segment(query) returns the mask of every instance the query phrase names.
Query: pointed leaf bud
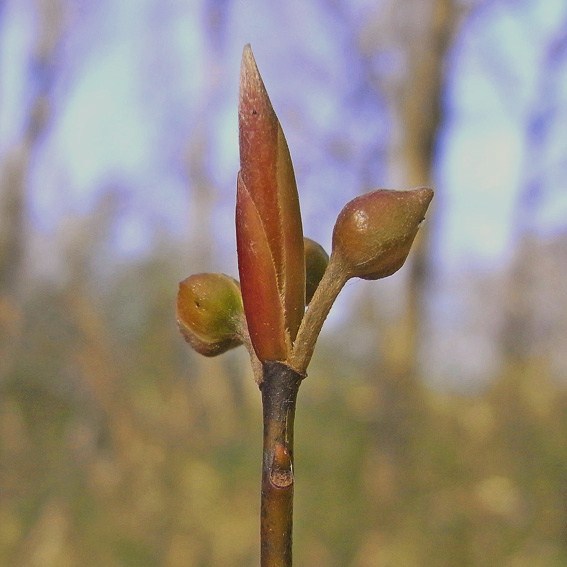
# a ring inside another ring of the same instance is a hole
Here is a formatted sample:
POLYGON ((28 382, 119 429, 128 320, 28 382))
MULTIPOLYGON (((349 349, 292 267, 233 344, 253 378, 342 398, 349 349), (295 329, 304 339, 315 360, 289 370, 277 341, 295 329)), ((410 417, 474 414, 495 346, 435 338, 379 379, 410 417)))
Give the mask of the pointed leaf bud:
POLYGON ((306 304, 309 304, 322 278, 329 261, 329 256, 321 245, 305 236, 304 241, 304 247, 306 271, 306 304))
POLYGON ((180 282, 177 300, 177 321, 179 329, 188 343, 198 352, 206 356, 215 356, 241 344, 240 333, 243 311, 241 294, 238 282, 225 274, 213 273, 201 273, 193 275, 180 282))
POLYGON ((337 218, 333 234, 333 253, 341 263, 348 277, 357 277, 372 280, 389 276, 402 267, 409 253, 411 246, 433 196, 433 191, 428 188, 419 188, 408 191, 378 190, 360 196, 347 203, 337 218))
POLYGON ((271 103, 257 66, 250 46, 246 44, 242 57, 239 104, 239 126, 240 170, 237 183, 236 228, 239 271, 242 293, 250 339, 259 359, 284 361, 288 358, 304 313, 305 303, 305 271, 302 228, 298 196, 291 158, 283 131, 271 103))

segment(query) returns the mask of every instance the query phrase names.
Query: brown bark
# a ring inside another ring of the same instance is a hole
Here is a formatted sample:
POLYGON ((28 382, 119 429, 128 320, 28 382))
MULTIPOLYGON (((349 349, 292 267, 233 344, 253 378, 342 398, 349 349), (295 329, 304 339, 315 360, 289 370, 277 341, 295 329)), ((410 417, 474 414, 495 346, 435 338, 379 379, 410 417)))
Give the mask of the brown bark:
POLYGON ((262 394, 264 431, 263 444, 261 507, 261 567, 288 567, 292 565, 292 527, 294 482, 293 459, 293 430, 297 393, 303 376, 281 362, 265 362, 263 369, 263 381, 260 386, 262 394))

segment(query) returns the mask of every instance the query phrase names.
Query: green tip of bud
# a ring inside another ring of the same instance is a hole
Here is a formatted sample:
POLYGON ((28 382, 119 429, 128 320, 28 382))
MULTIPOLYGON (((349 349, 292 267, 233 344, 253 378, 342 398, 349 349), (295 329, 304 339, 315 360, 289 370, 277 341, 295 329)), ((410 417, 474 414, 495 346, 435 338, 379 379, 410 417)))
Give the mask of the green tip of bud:
POLYGON ((180 283, 177 298, 177 321, 179 329, 188 343, 198 352, 206 356, 215 356, 241 344, 240 334, 243 310, 240 288, 238 282, 225 274, 211 273, 193 274, 180 283))
POLYGON ((306 304, 309 304, 323 276, 329 261, 329 256, 321 245, 305 236, 304 241, 304 248, 306 272, 306 304))
POLYGON ((378 190, 360 196, 347 203, 337 218, 333 234, 333 255, 337 255, 349 277, 356 277, 372 280, 389 276, 401 268, 407 257, 418 230, 433 196, 433 191, 428 188, 419 188, 408 191, 378 190))

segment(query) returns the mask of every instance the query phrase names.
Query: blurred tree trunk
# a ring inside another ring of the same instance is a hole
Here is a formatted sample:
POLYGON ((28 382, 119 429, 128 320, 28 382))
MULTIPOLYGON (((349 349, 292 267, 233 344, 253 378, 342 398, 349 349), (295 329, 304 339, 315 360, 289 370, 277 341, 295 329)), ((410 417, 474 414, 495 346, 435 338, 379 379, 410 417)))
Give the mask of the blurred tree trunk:
POLYGON ((567 59, 567 20, 557 26, 558 33, 551 37, 542 57, 535 94, 526 116, 524 159, 525 168, 515 206, 512 227, 512 241, 515 252, 509 272, 504 298, 504 317, 500 339, 505 363, 518 369, 524 365, 534 351, 536 343, 544 337, 537 337, 535 324, 538 314, 534 312, 534 296, 537 286, 541 288, 544 275, 538 272, 538 255, 534 228, 537 223, 536 216, 545 198, 544 191, 546 176, 550 169, 546 161, 546 153, 549 149, 548 138, 560 111, 563 70, 567 59))
MULTIPOLYGON (((361 69, 365 88, 376 88, 376 96, 385 98, 390 109, 392 128, 388 139, 389 168, 387 185, 400 189, 434 184, 432 178, 437 136, 442 120, 442 97, 445 78, 447 55, 466 12, 457 0, 409 0, 402 5, 394 0, 384 0, 377 4, 372 17, 364 19, 354 41, 359 47, 360 52, 356 63, 361 69), (386 63, 374 59, 386 55, 386 63)), ((416 370, 419 336, 421 332, 425 286, 428 274, 429 231, 427 222, 419 234, 403 272, 406 277, 402 313, 390 330, 391 335, 382 357, 386 373, 397 378, 415 376, 416 370)), ((344 3, 326 0, 325 6, 335 11, 336 17, 345 20, 351 16, 344 3)), ((483 4, 480 0, 474 6, 483 4)), ((430 225, 432 215, 428 217, 430 225)))
MULTIPOLYGON (((377 388, 378 411, 376 420, 378 465, 376 475, 394 478, 389 497, 383 498, 375 512, 385 530, 404 514, 404 503, 409 503, 424 481, 424 453, 421 444, 428 438, 428 399, 418 368, 420 340, 424 323, 429 263, 431 225, 434 215, 430 213, 415 242, 407 264, 400 274, 399 293, 395 312, 391 317, 377 312, 375 319, 377 351, 371 370, 377 388)), ((384 78, 383 87, 393 115, 393 130, 391 134, 389 185, 398 188, 432 185, 437 136, 443 119, 443 97, 447 56, 463 15, 457 0, 413 0, 402 7, 396 2, 389 3, 390 11, 381 22, 376 39, 378 49, 395 49, 404 65, 391 76, 384 78), (381 42, 385 34, 388 43, 385 47, 381 42)), ((440 198, 438 188, 433 204, 440 198)))
MULTIPOLYGON (((11 356, 15 356, 14 346, 17 341, 18 328, 21 323, 19 300, 23 278, 26 243, 26 187, 30 164, 44 134, 47 130, 52 117, 52 106, 53 87, 57 76, 58 64, 58 53, 62 36, 64 20, 64 0, 37 0, 36 5, 38 28, 29 63, 29 89, 32 94, 22 131, 21 140, 9 151, 0 163, 0 325, 3 329, 0 338, 0 357, 2 361, 0 373, 6 372, 9 367, 11 356)), ((3 2, 0 6, 0 17, 2 14, 3 2)))
MULTIPOLYGON (((381 25, 389 29, 390 39, 405 64, 399 73, 383 85, 391 106, 394 125, 390 147, 390 184, 399 189, 433 184, 433 168, 437 136, 442 120, 442 95, 445 78, 446 58, 459 23, 461 15, 455 0, 430 0, 426 2, 414 0, 402 9, 392 2, 390 12, 381 25)), ((376 317, 377 340, 379 360, 372 365, 379 368, 378 396, 380 407, 377 425, 382 449, 395 468, 400 490, 415 485, 414 475, 420 475, 414 460, 419 451, 416 445, 422 437, 416 433, 424 428, 425 392, 417 369, 421 334, 425 312, 426 288, 429 270, 430 213, 415 242, 407 265, 403 268, 398 311, 390 318, 384 318, 379 312, 376 317)))
MULTIPOLYGON (((413 1, 407 11, 408 18, 400 35, 407 66, 403 77, 391 92, 399 138, 393 143, 391 159, 393 184, 398 187, 413 187, 423 185, 433 185, 433 164, 437 136, 442 120, 442 94, 445 77, 446 57, 459 23, 459 12, 456 0, 432 0, 426 3, 413 1)), ((429 268, 430 215, 428 223, 424 224, 414 245, 406 271, 405 308, 401 316, 392 329, 392 343, 395 348, 384 349, 385 361, 388 369, 387 374, 398 379, 409 379, 415 375, 418 358, 419 342, 424 316, 424 304, 429 268)))

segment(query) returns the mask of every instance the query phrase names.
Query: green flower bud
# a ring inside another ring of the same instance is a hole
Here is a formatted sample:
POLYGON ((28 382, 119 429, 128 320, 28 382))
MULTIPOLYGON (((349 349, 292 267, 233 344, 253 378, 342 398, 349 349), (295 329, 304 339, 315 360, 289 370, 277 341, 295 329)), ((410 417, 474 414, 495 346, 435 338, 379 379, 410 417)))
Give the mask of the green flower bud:
POLYGON ((333 255, 336 254, 348 277, 358 277, 371 280, 382 278, 392 274, 402 267, 409 253, 411 246, 433 196, 433 191, 428 188, 418 188, 409 191, 377 190, 360 196, 347 203, 337 218, 333 234, 333 255))
POLYGON ((201 273, 190 276, 180 283, 177 299, 177 321, 179 329, 188 343, 198 352, 206 356, 215 356, 241 344, 240 331, 243 318, 243 308, 240 288, 238 282, 225 274, 213 273, 201 273))
POLYGON ((306 271, 306 304, 309 304, 322 278, 329 261, 329 257, 322 246, 313 240, 306 237, 304 239, 304 248, 306 271))

